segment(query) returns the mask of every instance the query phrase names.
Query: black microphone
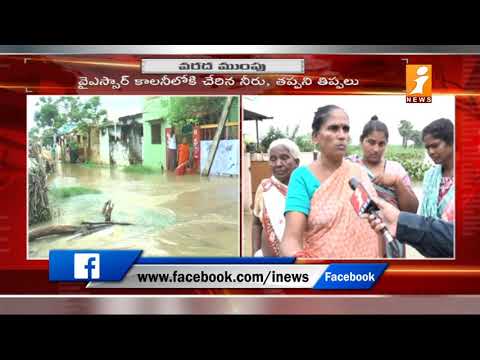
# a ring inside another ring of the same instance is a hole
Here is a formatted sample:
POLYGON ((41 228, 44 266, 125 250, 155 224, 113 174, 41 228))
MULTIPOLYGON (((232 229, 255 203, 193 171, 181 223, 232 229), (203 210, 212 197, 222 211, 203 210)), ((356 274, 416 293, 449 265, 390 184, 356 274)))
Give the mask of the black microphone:
MULTIPOLYGON (((373 201, 364 187, 357 178, 353 177, 348 181, 350 186, 354 192, 351 198, 352 205, 359 216, 364 213, 369 213, 367 214, 373 215, 377 218, 380 218, 378 214, 379 208, 377 204, 373 201)), ((386 247, 386 253, 388 258, 395 258, 400 257, 401 252, 400 247, 397 242, 389 231, 385 226, 381 231, 386 247)))

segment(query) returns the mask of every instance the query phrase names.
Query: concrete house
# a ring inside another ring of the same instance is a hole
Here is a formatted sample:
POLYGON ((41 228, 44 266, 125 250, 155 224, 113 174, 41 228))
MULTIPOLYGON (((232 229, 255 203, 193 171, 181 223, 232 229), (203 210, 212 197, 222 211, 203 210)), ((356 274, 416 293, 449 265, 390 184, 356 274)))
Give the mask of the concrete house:
POLYGON ((142 113, 120 117, 116 123, 110 122, 103 123, 99 131, 99 163, 123 166, 137 164, 141 164, 143 160, 142 152, 143 142, 143 118, 142 113))
POLYGON ((166 117, 167 117, 169 108, 169 96, 147 96, 144 101, 143 124, 143 132, 144 136, 143 147, 143 165, 150 167, 167 169, 166 158, 166 129, 171 127, 166 117))

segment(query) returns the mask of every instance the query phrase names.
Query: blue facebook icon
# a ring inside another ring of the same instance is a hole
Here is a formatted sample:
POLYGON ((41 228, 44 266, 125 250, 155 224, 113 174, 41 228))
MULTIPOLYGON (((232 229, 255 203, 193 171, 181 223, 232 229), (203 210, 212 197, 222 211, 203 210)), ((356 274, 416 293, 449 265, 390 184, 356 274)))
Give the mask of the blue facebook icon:
POLYGON ((96 253, 74 253, 74 278, 77 279, 87 279, 85 280, 100 279, 100 254, 96 253))
POLYGON ((137 260, 141 254, 141 250, 85 250, 51 250, 49 253, 49 277, 50 281, 120 281, 137 260))

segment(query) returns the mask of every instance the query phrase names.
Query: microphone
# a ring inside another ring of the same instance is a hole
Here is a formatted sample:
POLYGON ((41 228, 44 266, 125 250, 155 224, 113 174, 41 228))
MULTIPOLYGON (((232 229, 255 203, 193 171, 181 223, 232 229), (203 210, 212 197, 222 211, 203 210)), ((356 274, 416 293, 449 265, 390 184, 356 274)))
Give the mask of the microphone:
MULTIPOLYGON (((355 210, 358 215, 366 213, 373 215, 377 218, 380 218, 378 214, 379 208, 377 204, 371 199, 368 193, 364 187, 357 178, 353 177, 348 181, 350 186, 354 192, 351 198, 351 203, 355 210)), ((386 252, 388 258, 396 258, 400 257, 400 248, 397 242, 389 231, 385 226, 381 231, 383 238, 385 242, 386 252)))

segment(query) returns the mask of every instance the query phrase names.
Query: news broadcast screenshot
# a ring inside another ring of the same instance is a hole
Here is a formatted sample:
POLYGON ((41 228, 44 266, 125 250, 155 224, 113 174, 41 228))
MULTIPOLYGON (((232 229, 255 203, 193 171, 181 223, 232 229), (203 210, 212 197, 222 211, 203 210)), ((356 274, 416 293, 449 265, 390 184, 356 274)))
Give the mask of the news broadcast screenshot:
POLYGON ((33 46, 0 46, 0 312, 7 314, 47 313, 60 314, 407 314, 480 313, 480 236, 478 179, 480 175, 480 46, 349 46, 345 45, 251 46, 59 46, 33 46))

